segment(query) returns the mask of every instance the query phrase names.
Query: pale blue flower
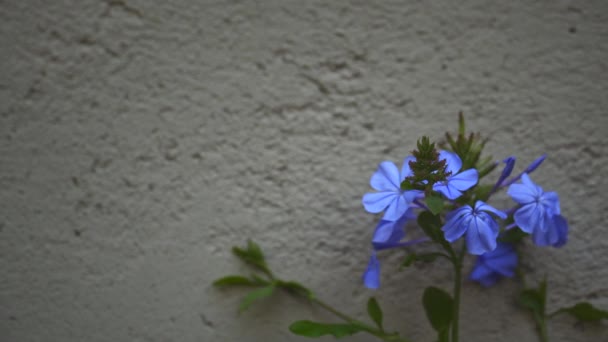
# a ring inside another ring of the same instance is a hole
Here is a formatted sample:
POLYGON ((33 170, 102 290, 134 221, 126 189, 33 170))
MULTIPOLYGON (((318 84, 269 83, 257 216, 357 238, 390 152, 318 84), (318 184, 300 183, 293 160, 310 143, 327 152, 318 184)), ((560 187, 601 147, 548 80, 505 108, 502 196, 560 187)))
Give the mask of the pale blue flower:
POLYGON ((462 166, 462 162, 459 156, 455 153, 443 150, 439 154, 439 160, 446 160, 446 172, 449 172, 450 174, 445 181, 435 183, 433 186, 433 190, 441 193, 448 199, 453 200, 461 196, 463 191, 467 190, 474 186, 478 181, 478 171, 474 169, 470 169, 459 172, 462 166))
POLYGON ((409 166, 409 161, 415 161, 415 157, 409 156, 404 161, 400 172, 395 164, 389 161, 385 161, 379 164, 377 171, 370 177, 370 186, 379 192, 368 193, 363 196, 362 202, 366 210, 371 213, 377 213, 385 211, 383 218, 386 221, 395 221, 402 217, 412 205, 414 199, 422 197, 423 193, 418 190, 411 190, 407 191, 401 190, 401 182, 407 177, 411 176, 412 172, 409 166))
POLYGON ((376 251, 410 246, 431 240, 427 237, 408 241, 401 241, 405 236, 405 225, 408 220, 416 217, 412 210, 409 211, 396 221, 391 221, 381 220, 376 227, 372 240, 372 245, 374 250, 371 255, 367 268, 362 276, 365 287, 372 289, 377 289, 380 285, 380 263, 376 256, 376 251))
POLYGON ((479 283, 484 287, 488 287, 493 285, 500 279, 504 277, 513 277, 518 263, 518 259, 516 251, 512 245, 507 243, 498 243, 497 247, 492 251, 478 256, 473 269, 470 275, 470 279, 479 283))
POLYGON ((533 182, 525 172, 521 177, 522 184, 512 184, 509 188, 507 192, 521 207, 516 210, 513 216, 516 225, 523 231, 532 235, 533 242, 537 245, 542 246, 549 246, 560 247, 567 242, 568 228, 567 222, 561 214, 559 198, 556 192, 544 192, 542 188, 533 182))
POLYGON ((468 205, 459 208, 449 213, 446 218, 446 222, 442 229, 446 240, 450 242, 454 242, 466 233, 466 241, 467 249, 470 254, 479 255, 492 251, 496 248, 496 242, 499 232, 499 227, 497 223, 489 213, 496 215, 502 219, 506 219, 507 215, 503 212, 496 209, 481 201, 477 201, 474 208, 468 205))

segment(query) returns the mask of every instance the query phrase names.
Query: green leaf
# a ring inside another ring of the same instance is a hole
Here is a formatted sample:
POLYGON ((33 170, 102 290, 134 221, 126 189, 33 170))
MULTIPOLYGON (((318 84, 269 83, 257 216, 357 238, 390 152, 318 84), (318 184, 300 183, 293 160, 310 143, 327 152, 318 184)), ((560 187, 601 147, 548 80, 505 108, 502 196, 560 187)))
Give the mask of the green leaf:
POLYGON ((380 329, 381 330, 383 330, 382 322, 383 320, 383 314, 381 309, 379 305, 374 297, 370 297, 367 304, 367 310, 370 317, 376 324, 380 329))
POLYGON ((434 241, 442 243, 444 241, 443 235, 441 231, 441 221, 438 215, 434 215, 427 211, 422 211, 419 215, 417 219, 417 223, 423 230, 426 234, 428 236, 434 241))
POLYGON ((464 117, 463 112, 459 112, 459 136, 464 136, 466 131, 466 129, 464 117))
POLYGON ((474 190, 475 197, 477 200, 486 201, 488 200, 490 192, 493 187, 493 185, 478 185, 474 190))
POLYGON ((232 250, 234 255, 241 259, 243 261, 251 265, 256 267, 265 273, 270 276, 271 273, 266 264, 264 256, 261 249, 256 243, 249 239, 247 246, 245 249, 234 246, 232 250))
POLYGON ((435 261, 438 257, 443 256, 445 257, 445 255, 441 253, 437 252, 433 252, 435 253, 427 253, 419 254, 413 253, 409 254, 401 265, 401 268, 411 266, 414 262, 418 261, 425 262, 431 262, 435 261))
POLYGON ((309 299, 315 298, 313 292, 309 289, 298 283, 294 281, 278 281, 277 286, 281 287, 292 293, 297 295, 301 295, 309 299))
POLYGON ((242 300, 239 307, 239 312, 242 312, 247 309, 256 301, 263 298, 269 297, 274 291, 275 286, 271 285, 254 290, 248 293, 242 300))
POLYGON ((297 335, 315 338, 327 335, 332 335, 336 338, 339 338, 352 335, 359 332, 366 330, 365 328, 354 323, 346 324, 333 324, 319 323, 306 320, 297 321, 288 326, 291 332, 297 335))
POLYGON ((571 315, 580 321, 586 322, 594 321, 598 321, 602 319, 608 319, 608 312, 594 307, 594 306, 587 302, 581 302, 571 307, 565 308, 560 309, 552 315, 563 313, 567 313, 571 315))
POLYGON ((440 334, 450 327, 452 319, 453 301, 450 295, 446 292, 438 288, 430 286, 426 288, 423 295, 423 304, 428 319, 434 329, 440 334))
POLYGON ((230 275, 218 279, 213 282, 214 286, 222 287, 229 286, 258 286, 262 285, 267 284, 267 282, 261 283, 257 280, 248 278, 243 276, 234 275, 230 275))
POLYGON ((541 313, 543 308, 543 303, 542 298, 537 289, 526 289, 521 292, 518 300, 519 304, 526 308, 527 308, 536 313, 541 313))
POLYGON ((526 289, 522 291, 518 299, 519 303, 523 306, 531 310, 541 318, 545 316, 546 290, 546 279, 540 282, 538 289, 526 289))
POLYGON ((516 243, 520 241, 529 235, 517 227, 507 230, 499 237, 499 241, 509 243, 516 243))
POLYGON ((440 196, 432 195, 425 199, 425 201, 427 206, 433 215, 437 215, 438 214, 443 210, 444 206, 444 201, 440 196))

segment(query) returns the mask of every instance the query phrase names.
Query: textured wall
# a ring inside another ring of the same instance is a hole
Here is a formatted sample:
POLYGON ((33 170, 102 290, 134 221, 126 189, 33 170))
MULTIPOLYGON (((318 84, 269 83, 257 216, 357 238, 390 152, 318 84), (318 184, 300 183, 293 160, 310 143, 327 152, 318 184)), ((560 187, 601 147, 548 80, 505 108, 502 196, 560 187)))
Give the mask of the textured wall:
MULTIPOLYGON (((608 100, 608 1, 465 1, 343 2, 163 1, 127 0, 87 1, 0 0, 0 231, 0 341, 303 341, 286 331, 293 319, 331 319, 328 315, 283 295, 274 298, 237 317, 236 309, 243 292, 214 290, 209 282, 225 274, 249 271, 230 255, 229 247, 253 237, 263 245, 276 272, 307 284, 334 305, 363 319, 367 297, 376 294, 389 317, 387 324, 422 342, 435 338, 419 306, 422 292, 430 283, 450 289, 450 267, 444 262, 397 272, 400 253, 384 253, 383 286, 377 293, 364 289, 359 280, 369 254, 369 241, 376 218, 364 211, 359 201, 378 162, 386 159, 401 161, 422 133, 439 138, 446 129, 454 129, 457 111, 466 112, 471 128, 494 135, 488 149, 498 160, 515 153, 520 161, 516 170, 546 151, 550 157, 533 177, 546 189, 559 191, 571 228, 570 243, 561 250, 527 247, 525 263, 537 280, 546 274, 550 283, 550 310, 582 300, 608 308, 607 164, 608 100)), ((470 282, 463 287, 462 328, 463 341, 536 341, 533 324, 513 303, 516 283, 505 281, 485 292, 470 282)), ((552 341, 607 341, 608 325, 579 327, 568 317, 558 317, 550 324, 552 341)), ((370 341, 369 336, 356 336, 351 341, 370 341)), ((507 206, 505 197, 492 203, 507 206)))

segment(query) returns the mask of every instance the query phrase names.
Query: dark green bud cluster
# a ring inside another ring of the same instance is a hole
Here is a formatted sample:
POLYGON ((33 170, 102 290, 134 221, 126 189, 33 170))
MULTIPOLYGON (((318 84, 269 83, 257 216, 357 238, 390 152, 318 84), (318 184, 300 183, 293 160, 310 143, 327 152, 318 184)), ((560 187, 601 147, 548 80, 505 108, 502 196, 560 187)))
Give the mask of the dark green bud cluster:
POLYGON ((435 143, 431 143, 429 138, 424 136, 417 141, 417 149, 412 152, 413 156, 417 159, 414 161, 410 161, 409 166, 412 171, 413 175, 406 178, 401 184, 401 188, 404 190, 410 190, 414 189, 419 190, 431 191, 433 184, 445 180, 451 173, 446 171, 446 160, 439 160, 439 154, 435 147, 435 143))

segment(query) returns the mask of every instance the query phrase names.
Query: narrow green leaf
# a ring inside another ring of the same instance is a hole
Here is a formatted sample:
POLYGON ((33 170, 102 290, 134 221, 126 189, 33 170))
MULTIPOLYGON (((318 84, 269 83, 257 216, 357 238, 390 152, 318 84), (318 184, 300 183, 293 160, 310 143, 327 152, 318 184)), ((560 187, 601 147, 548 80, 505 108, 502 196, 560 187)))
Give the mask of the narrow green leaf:
POLYGON ((427 197, 425 201, 427 206, 433 215, 437 215, 438 214, 443 210, 444 206, 444 201, 441 196, 434 195, 430 195, 432 196, 427 197))
POLYGON ((213 282, 214 286, 222 287, 229 286, 259 286, 264 284, 256 280, 248 278, 243 276, 234 275, 230 275, 218 279, 213 282))
POLYGON ((326 335, 332 335, 336 338, 339 338, 352 335, 365 330, 365 328, 356 324, 330 324, 314 322, 306 320, 297 321, 288 326, 291 332, 297 335, 316 338, 326 335))
POLYGON ((466 131, 465 121, 464 117, 463 112, 460 112, 459 115, 459 134, 460 136, 464 136, 466 131))
POLYGON ((265 273, 270 276, 272 275, 269 269, 266 264, 264 256, 260 248, 256 243, 249 239, 246 249, 234 246, 232 250, 234 255, 243 261, 257 268, 265 273))
POLYGON ((370 297, 367 304, 367 310, 370 317, 376 324, 380 330, 383 330, 383 314, 381 309, 379 305, 374 297, 370 297))
POLYGON ((309 289, 298 283, 294 281, 278 281, 276 286, 279 286, 285 289, 294 294, 303 296, 309 299, 315 298, 313 292, 309 289))
POLYGON ((552 315, 563 313, 567 313, 571 315, 577 319, 577 320, 585 322, 598 321, 602 319, 608 319, 608 312, 594 307, 594 306, 587 302, 581 302, 571 307, 565 308, 560 309, 552 315))
POLYGON ((271 285, 254 290, 248 293, 242 300, 239 307, 239 312, 242 312, 247 309, 256 301, 263 298, 269 297, 274 291, 274 286, 271 285))
POLYGON ((450 327, 452 319, 452 313, 453 301, 450 295, 443 290, 432 286, 426 288, 423 295, 423 304, 428 319, 434 329, 439 333, 441 333, 450 327))

